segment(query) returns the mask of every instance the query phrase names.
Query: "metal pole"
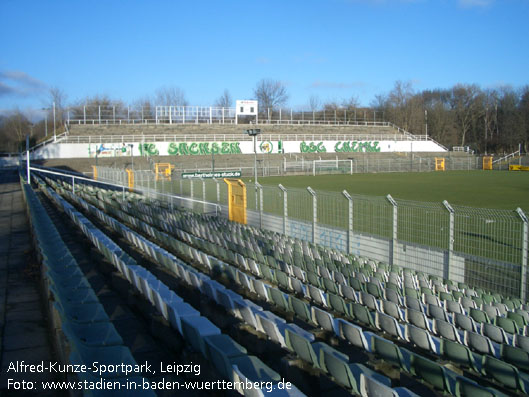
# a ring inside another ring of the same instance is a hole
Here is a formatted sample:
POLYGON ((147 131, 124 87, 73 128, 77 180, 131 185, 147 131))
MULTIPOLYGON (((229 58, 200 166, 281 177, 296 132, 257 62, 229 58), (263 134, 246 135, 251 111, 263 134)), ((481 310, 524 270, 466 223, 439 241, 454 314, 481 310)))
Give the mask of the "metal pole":
MULTIPOLYGON (((264 213, 263 204, 263 188, 261 184, 256 183, 256 186, 259 190, 259 205, 260 225, 261 230, 263 227, 263 211, 264 213)), ((257 209, 257 204, 256 206, 256 211, 257 209)))
POLYGON ((397 264, 397 254, 398 220, 398 208, 397 204, 389 193, 386 197, 387 199, 393 207, 393 221, 392 236, 392 240, 390 258, 390 264, 397 264))
POLYGON ((449 213, 449 242, 447 259, 446 268, 443 276, 448 279, 451 279, 451 274, 452 264, 454 245, 454 239, 455 233, 454 235, 455 221, 455 211, 448 202, 444 199, 443 204, 449 213))
POLYGON ((56 115, 55 102, 53 102, 53 127, 54 137, 54 141, 56 138, 56 115))
POLYGON ((315 245, 316 243, 317 221, 317 197, 316 193, 311 187, 307 187, 307 191, 311 194, 313 203, 313 207, 312 228, 312 241, 315 245))
POLYGON ((342 194, 345 196, 348 201, 348 222, 347 243, 347 248, 346 250, 348 254, 352 254, 352 250, 353 228, 353 202, 352 198, 346 190, 343 190, 342 194))
POLYGON ((30 161, 29 142, 29 135, 26 135, 26 158, 27 176, 27 183, 29 184, 31 183, 30 176, 30 161))
POLYGON ((257 153, 256 148, 257 136, 255 135, 253 136, 254 150, 254 171, 255 183, 259 182, 258 181, 257 172, 257 153))
POLYGON ((288 212, 288 206, 287 189, 280 184, 278 185, 279 189, 283 192, 283 203, 284 207, 283 216, 283 235, 287 235, 288 212))
POLYGON ((528 255, 529 245, 529 222, 527 217, 521 208, 517 208, 516 211, 520 217, 523 223, 522 244, 522 256, 521 269, 520 292, 520 297, 524 302, 527 301, 527 290, 526 286, 527 280, 528 255))
POLYGON ((47 139, 48 133, 48 126, 47 113, 45 113, 45 135, 47 139))

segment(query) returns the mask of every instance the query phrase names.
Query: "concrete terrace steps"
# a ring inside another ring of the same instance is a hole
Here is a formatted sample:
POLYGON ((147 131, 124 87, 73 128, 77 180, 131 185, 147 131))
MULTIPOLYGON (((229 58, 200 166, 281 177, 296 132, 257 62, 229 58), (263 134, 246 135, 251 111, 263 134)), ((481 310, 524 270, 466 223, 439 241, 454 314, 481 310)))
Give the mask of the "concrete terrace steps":
POLYGON ((132 125, 134 124, 121 125, 117 124, 109 125, 71 125, 69 128, 70 136, 85 135, 147 135, 151 134, 164 135, 215 134, 244 134, 245 129, 254 128, 260 128, 263 134, 327 134, 377 134, 402 135, 397 129, 391 126, 375 126, 315 125, 256 125, 242 124, 238 125, 222 124, 148 124, 132 125))

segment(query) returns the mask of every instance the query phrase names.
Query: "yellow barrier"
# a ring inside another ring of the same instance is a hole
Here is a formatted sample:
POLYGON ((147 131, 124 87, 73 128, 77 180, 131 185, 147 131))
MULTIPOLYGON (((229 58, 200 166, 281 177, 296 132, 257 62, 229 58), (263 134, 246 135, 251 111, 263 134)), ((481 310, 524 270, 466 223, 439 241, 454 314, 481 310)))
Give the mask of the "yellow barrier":
POLYGON ((157 181, 162 177, 167 180, 171 180, 172 169, 173 171, 174 166, 169 163, 156 163, 155 166, 155 178, 157 181))
POLYGON ((509 170, 512 171, 529 171, 529 166, 515 165, 509 165, 509 170))
POLYGON ((97 180, 98 175, 97 170, 97 166, 92 165, 93 171, 93 179, 96 180, 97 180))
POLYGON ((247 222, 247 215, 246 210, 247 204, 246 191, 246 187, 242 180, 238 179, 229 179, 225 178, 224 181, 228 186, 229 220, 244 224, 248 223, 247 222))
POLYGON ((128 175, 128 181, 129 191, 131 191, 132 192, 134 188, 134 171, 129 169, 126 169, 126 171, 128 175))
POLYGON ((492 170, 493 168, 493 163, 492 165, 493 157, 491 156, 484 156, 483 159, 482 169, 485 170, 492 170))
POLYGON ((435 170, 438 171, 445 171, 445 158, 435 158, 435 170))

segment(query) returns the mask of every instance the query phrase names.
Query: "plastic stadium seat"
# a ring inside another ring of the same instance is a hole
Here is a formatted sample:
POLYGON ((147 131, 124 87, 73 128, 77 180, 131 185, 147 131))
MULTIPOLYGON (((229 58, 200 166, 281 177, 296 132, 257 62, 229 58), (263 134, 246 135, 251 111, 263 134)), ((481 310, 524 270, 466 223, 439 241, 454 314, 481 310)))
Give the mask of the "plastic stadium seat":
POLYGON ((457 342, 454 342, 447 339, 441 339, 440 350, 442 357, 455 363, 459 366, 461 366, 472 369, 478 373, 480 373, 481 369, 482 356, 478 354, 473 352, 466 346, 457 342))
POLYGON ((383 360, 388 363, 399 368, 403 369, 407 371, 410 364, 406 362, 407 360, 402 353, 401 349, 397 345, 390 341, 376 335, 372 335, 371 348, 374 353, 383 360))
POLYGON ((415 355, 412 360, 411 367, 412 374, 419 377, 437 389, 455 395, 456 374, 441 365, 422 356, 415 355))
POLYGON ((182 301, 175 301, 167 305, 169 321, 173 328, 177 329, 181 335, 183 335, 182 324, 182 319, 185 318, 194 316, 195 317, 200 316, 200 313, 190 305, 182 301))
POLYGON ((350 306, 350 305, 345 302, 343 298, 339 296, 332 293, 328 293, 327 296, 328 302, 330 306, 333 310, 346 316, 350 316, 351 311, 350 306))
POLYGON ((279 343, 282 347, 286 347, 284 333, 286 325, 286 321, 279 317, 267 311, 260 312, 256 312, 255 317, 257 321, 258 326, 258 330, 265 333, 273 342, 279 343))
POLYGON ((481 326, 481 331, 482 335, 486 336, 492 341, 499 344, 507 343, 510 344, 512 343, 512 337, 508 337, 505 331, 501 328, 492 324, 484 323, 481 326))
POLYGON ((213 365, 225 379, 233 380, 233 373, 232 364, 230 361, 231 358, 247 355, 247 350, 225 334, 220 334, 216 335, 207 336, 204 338, 207 348, 207 356, 211 361, 213 365))
POLYGON ((375 314, 375 325, 377 329, 399 339, 404 340, 404 326, 398 323, 396 319, 393 317, 377 311, 375 314))
POLYGON ((509 318, 498 316, 494 319, 494 325, 496 325, 504 329, 506 333, 513 334, 519 333, 519 329, 515 321, 509 318))
MULTIPOLYGON (((233 380, 240 389, 237 390, 246 396, 264 396, 264 391, 252 389, 250 390, 242 388, 239 386, 248 382, 256 383, 267 382, 277 383, 281 380, 281 376, 276 372, 271 369, 258 358, 255 356, 240 356, 231 359, 233 371, 233 380)), ((264 389, 265 392, 268 389, 264 389)))
POLYGON ((463 334, 463 331, 459 331, 455 326, 450 323, 443 320, 435 319, 433 321, 433 332, 438 336, 451 341, 461 343, 463 334))
POLYGON ((114 378, 126 376, 125 367, 120 364, 136 366, 136 363, 128 347, 122 346, 90 347, 82 345, 76 345, 72 351, 69 359, 71 364, 85 365, 90 368, 96 361, 101 365, 114 365, 116 370, 111 372, 105 372, 100 374, 101 377, 106 378, 114 378))
POLYGON ((309 304, 295 297, 290 295, 288 299, 289 310, 295 313, 297 317, 308 323, 315 324, 312 318, 309 304))
POLYGON ((485 356, 483 360, 483 365, 482 372, 484 375, 492 378, 499 383, 510 389, 518 390, 526 394, 529 394, 529 375, 518 371, 516 367, 503 361, 490 356, 485 356))
POLYGON ((58 313, 65 317, 66 320, 76 323, 85 324, 83 323, 106 322, 110 322, 109 318, 103 306, 99 302, 79 304, 66 302, 55 302, 54 307, 58 313))
POLYGON ((389 379, 383 381, 378 377, 369 376, 367 373, 361 373, 360 378, 360 395, 363 397, 393 397, 406 396, 410 397, 417 396, 416 394, 405 388, 400 388, 392 389, 388 383, 389 379))
POLYGON ((475 322, 483 324, 484 323, 490 323, 490 320, 488 314, 484 311, 480 310, 476 308, 470 308, 469 311, 469 316, 474 319, 475 322))
POLYGON ((312 322, 313 322, 326 331, 338 334, 338 327, 336 321, 331 314, 312 305, 311 310, 312 322))
POLYGON ((454 318, 453 316, 454 324, 455 326, 460 329, 471 332, 478 332, 478 328, 476 324, 472 318, 463 314, 459 313, 454 313, 454 318))
POLYGON ((480 354, 486 355, 490 355, 498 357, 500 352, 496 350, 489 338, 480 334, 468 331, 465 331, 464 336, 464 341, 465 345, 469 347, 471 350, 475 351, 480 354))
POLYGON ((99 347, 121 345, 123 344, 123 340, 111 322, 101 322, 81 324, 70 322, 63 322, 61 328, 67 338, 75 344, 80 344, 91 347, 99 347))
POLYGON ((205 344, 204 337, 212 335, 216 335, 221 333, 220 329, 205 317, 197 316, 188 316, 182 317, 181 321, 183 334, 184 339, 197 351, 202 353, 204 357, 207 357, 206 345, 205 344))
POLYGON ((449 318, 448 314, 443 307, 438 306, 429 304, 431 305, 427 305, 427 316, 433 319, 440 319, 446 321, 450 321, 449 318))
POLYGON ((363 331, 362 328, 343 319, 337 319, 339 334, 341 338, 346 340, 354 346, 362 349, 368 352, 372 352, 371 343, 373 334, 368 331, 363 331))
POLYGON ((426 350, 432 353, 439 355, 440 353, 440 340, 432 335, 427 331, 409 324, 406 324, 404 333, 405 335, 405 340, 417 346, 422 349, 426 350))
POLYGON ((477 396, 482 397, 507 397, 507 395, 498 391, 498 390, 482 386, 472 380, 465 377, 459 376, 456 381, 456 388, 455 393, 456 397, 473 397, 477 396))
POLYGON ((417 327, 431 331, 431 325, 430 321, 423 312, 408 308, 405 311, 405 316, 406 322, 411 324, 417 327))
POLYGON ((526 372, 529 372, 529 353, 519 348, 511 346, 507 344, 503 344, 501 347, 501 358, 505 361, 509 363, 526 372))
POLYGON ((308 339, 287 328, 285 331, 285 342, 287 349, 294 353, 304 361, 312 365, 314 368, 323 369, 320 359, 320 350, 329 348, 331 347, 322 342, 312 342, 308 339))
POLYGON ((529 352, 529 336, 525 336, 517 334, 515 334, 513 338, 513 346, 518 347, 527 352, 529 352))
POLYGON ((367 307, 359 303, 352 303, 351 306, 353 318, 360 323, 373 328, 376 328, 373 314, 369 310, 367 307))
POLYGON ((339 384, 351 390, 356 394, 360 394, 360 379, 363 373, 378 380, 385 385, 390 386, 391 382, 389 378, 377 373, 361 364, 351 363, 337 356, 328 353, 325 357, 325 362, 328 372, 335 380, 339 384))
POLYGON ((308 287, 308 291, 311 298, 314 302, 325 307, 329 307, 327 302, 327 298, 323 291, 320 289, 314 286, 309 284, 308 287))

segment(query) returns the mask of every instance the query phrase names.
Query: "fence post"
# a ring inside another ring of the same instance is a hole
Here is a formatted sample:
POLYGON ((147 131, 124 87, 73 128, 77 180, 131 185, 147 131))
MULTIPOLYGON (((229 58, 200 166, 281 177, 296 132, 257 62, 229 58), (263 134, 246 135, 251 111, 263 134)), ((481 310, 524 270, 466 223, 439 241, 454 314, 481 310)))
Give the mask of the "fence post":
POLYGON ((519 208, 517 208, 516 211, 520 217, 523 223, 522 244, 522 257, 521 268, 520 297, 523 301, 527 301, 527 295, 526 284, 528 260, 529 240, 529 224, 528 219, 524 212, 519 208))
MULTIPOLYGON (((257 182, 255 184, 256 186, 259 190, 259 208, 260 224, 260 228, 263 229, 263 189, 262 185, 257 182)), ((256 211, 257 209, 257 202, 256 204, 256 211)))
POLYGON ((204 203, 203 204, 203 211, 205 214, 206 210, 206 183, 204 179, 202 178, 201 177, 202 183, 202 194, 203 198, 202 199, 204 203))
POLYGON ((343 190, 342 194, 343 194, 348 201, 348 220, 347 241, 347 253, 350 254, 352 253, 352 246, 353 224, 353 202, 352 198, 346 190, 343 190))
POLYGON ((72 176, 72 193, 75 194, 75 178, 76 177, 72 176))
POLYGON ((451 279, 451 274, 452 264, 454 245, 454 239, 455 233, 454 235, 455 223, 455 211, 448 202, 444 199, 443 204, 449 213, 450 218, 449 219, 449 242, 448 253, 446 263, 446 268, 444 271, 444 277, 450 279, 451 279))
POLYGON ((398 208, 397 204, 389 193, 386 197, 387 199, 393 207, 392 238, 390 257, 390 264, 397 264, 397 254, 398 220, 398 208))
POLYGON ((190 197, 193 198, 194 198, 194 183, 193 178, 191 178, 189 179, 190 183, 190 197))
POLYGON ((315 245, 316 244, 317 220, 317 197, 316 193, 311 187, 307 187, 307 191, 311 194, 313 203, 313 207, 312 228, 312 241, 315 245))
POLYGON ((287 189, 280 184, 278 185, 279 189, 283 192, 283 204, 284 208, 283 215, 283 235, 287 235, 288 212, 288 206, 287 189))

